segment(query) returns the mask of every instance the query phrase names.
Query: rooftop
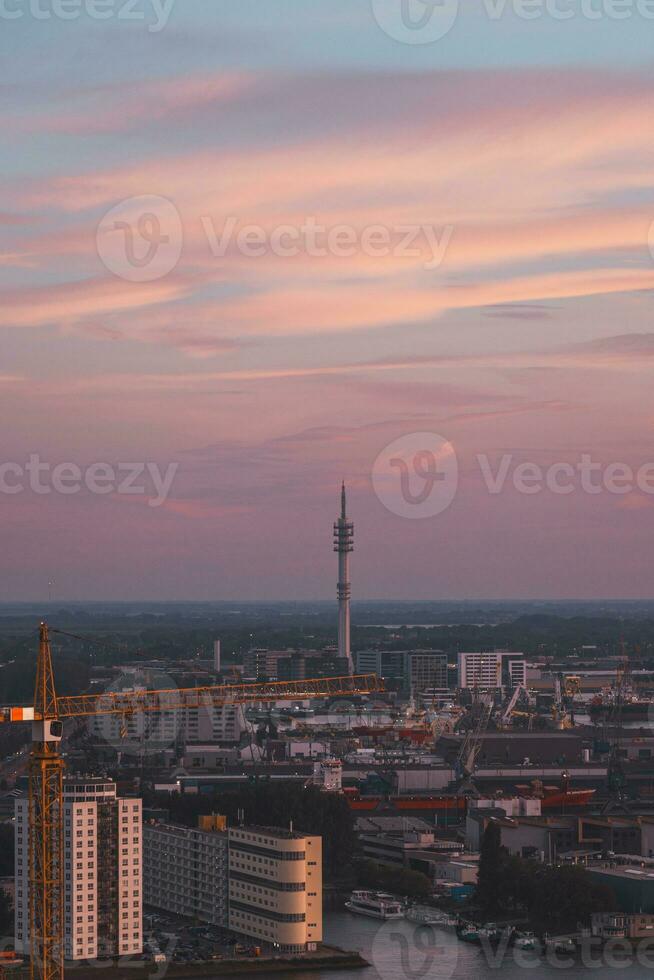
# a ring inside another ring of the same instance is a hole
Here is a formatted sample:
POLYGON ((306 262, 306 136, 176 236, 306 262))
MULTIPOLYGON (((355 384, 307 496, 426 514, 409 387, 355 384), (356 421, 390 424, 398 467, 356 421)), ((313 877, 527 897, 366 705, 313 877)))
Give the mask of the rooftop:
POLYGON ((246 833, 255 833, 262 834, 284 840, 303 840, 310 836, 316 836, 308 834, 299 833, 281 828, 255 825, 248 825, 243 827, 230 828, 232 832, 238 831, 246 833))
POLYGON ((640 868, 627 866, 621 867, 600 867, 589 865, 588 871, 617 878, 621 878, 627 880, 640 880, 654 883, 654 868, 640 868))

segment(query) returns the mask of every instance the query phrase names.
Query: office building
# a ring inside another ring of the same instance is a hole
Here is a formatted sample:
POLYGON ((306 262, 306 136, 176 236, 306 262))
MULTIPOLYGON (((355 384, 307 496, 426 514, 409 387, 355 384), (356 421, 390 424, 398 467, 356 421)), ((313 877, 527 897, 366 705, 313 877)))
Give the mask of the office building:
POLYGON ((338 655, 337 651, 326 651, 322 652, 312 651, 299 651, 279 660, 277 664, 277 680, 284 681, 304 680, 310 678, 336 677, 347 676, 349 672, 348 663, 338 655))
POLYGON ((356 673, 375 673, 391 686, 396 686, 410 697, 416 698, 429 694, 448 693, 448 672, 447 655, 441 651, 433 650, 392 651, 386 650, 362 650, 355 653, 356 673))
POLYGON ((407 692, 412 699, 418 699, 424 696, 434 696, 448 693, 448 670, 447 655, 440 651, 429 650, 419 651, 409 651, 406 656, 406 668, 405 681, 407 692))
POLYGON ((260 648, 248 650, 243 656, 243 676, 245 681, 277 681, 279 673, 279 661, 288 659, 291 655, 292 651, 287 650, 277 651, 260 648))
POLYGON ((396 684, 400 685, 404 683, 406 667, 406 651, 395 651, 366 650, 355 652, 355 668, 357 673, 373 673, 391 684, 396 684))
MULTIPOLYGON (((117 797, 115 783, 106 779, 79 776, 66 778, 64 784, 63 826, 64 838, 64 951, 67 960, 88 960, 100 957, 139 954, 142 950, 141 800, 117 797)), ((29 806, 27 797, 17 799, 15 812, 16 822, 15 850, 16 868, 15 934, 17 951, 28 953, 30 946, 29 917, 29 806)))
POLYGON ((517 686, 526 684, 526 661, 523 654, 504 651, 492 651, 490 652, 466 652, 458 654, 458 685, 460 689, 475 689, 479 691, 512 690, 517 686))
POLYGON ((196 708, 188 708, 183 713, 183 727, 182 734, 186 744, 201 743, 221 743, 236 744, 240 742, 241 736, 246 729, 246 724, 241 705, 228 703, 221 705, 206 704, 196 708))
POLYGON ((346 676, 349 672, 348 662, 339 656, 338 651, 331 649, 322 651, 312 650, 299 650, 275 651, 264 649, 253 649, 243 655, 243 667, 244 679, 248 681, 291 681, 312 678, 346 676))
POLYGON ((241 827, 229 829, 229 929, 237 933, 269 944, 283 952, 296 953, 314 950, 322 940, 322 839, 273 828, 241 827))

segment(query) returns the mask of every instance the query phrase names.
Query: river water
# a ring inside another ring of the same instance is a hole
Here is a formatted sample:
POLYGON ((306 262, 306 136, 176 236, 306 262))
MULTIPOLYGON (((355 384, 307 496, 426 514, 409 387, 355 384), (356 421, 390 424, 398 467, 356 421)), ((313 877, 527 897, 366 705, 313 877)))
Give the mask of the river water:
POLYGON ((555 980, 572 980, 585 973, 594 980, 615 980, 618 976, 627 980, 654 979, 654 945, 645 953, 627 958, 619 945, 603 953, 594 946, 584 955, 585 964, 578 958, 574 962, 570 956, 549 956, 547 960, 529 951, 511 949, 486 953, 479 947, 459 942, 453 932, 417 926, 403 920, 384 923, 347 913, 332 913, 325 916, 325 942, 344 949, 359 951, 372 966, 363 970, 333 972, 329 971, 283 974, 275 975, 281 980, 391 980, 498 980, 555 980))

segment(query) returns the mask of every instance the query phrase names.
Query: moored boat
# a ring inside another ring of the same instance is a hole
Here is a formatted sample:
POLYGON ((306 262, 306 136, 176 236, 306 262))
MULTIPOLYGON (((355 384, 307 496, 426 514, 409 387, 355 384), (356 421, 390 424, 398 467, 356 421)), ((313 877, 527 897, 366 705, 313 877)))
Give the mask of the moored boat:
POLYGON ((545 943, 547 949, 552 950, 556 953, 565 954, 574 954, 577 950, 577 946, 574 940, 568 937, 546 938, 545 943))
POLYGON ((438 909, 420 906, 415 906, 407 910, 406 915, 406 919, 411 922, 416 924, 431 925, 439 926, 445 928, 453 928, 457 925, 457 920, 445 912, 438 909))
POLYGON ((405 908, 398 899, 387 893, 368 890, 357 890, 352 892, 350 899, 345 903, 345 907, 352 913, 383 920, 404 918, 405 908))

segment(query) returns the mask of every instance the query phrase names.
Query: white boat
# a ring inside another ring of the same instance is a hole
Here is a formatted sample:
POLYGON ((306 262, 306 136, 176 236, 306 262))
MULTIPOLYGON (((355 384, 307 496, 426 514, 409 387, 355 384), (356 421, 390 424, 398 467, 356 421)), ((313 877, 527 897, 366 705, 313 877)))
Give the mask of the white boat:
POLYGON ((540 942, 534 934, 530 932, 525 932, 519 934, 516 938, 514 944, 515 947, 528 950, 534 950, 539 949, 540 951, 541 946, 540 942))
POLYGON ((546 941, 546 945, 548 949, 554 950, 555 953, 566 954, 575 954, 577 951, 577 946, 574 940, 569 937, 561 937, 559 938, 548 938, 546 941))
POLYGON ((392 895, 382 892, 363 890, 353 891, 349 901, 345 902, 345 907, 352 913, 383 920, 403 918, 405 913, 402 903, 392 895))
POLYGON ((457 925, 457 920, 446 913, 438 909, 418 906, 414 906, 406 912, 406 919, 411 922, 418 924, 439 926, 447 928, 453 928, 457 925))

